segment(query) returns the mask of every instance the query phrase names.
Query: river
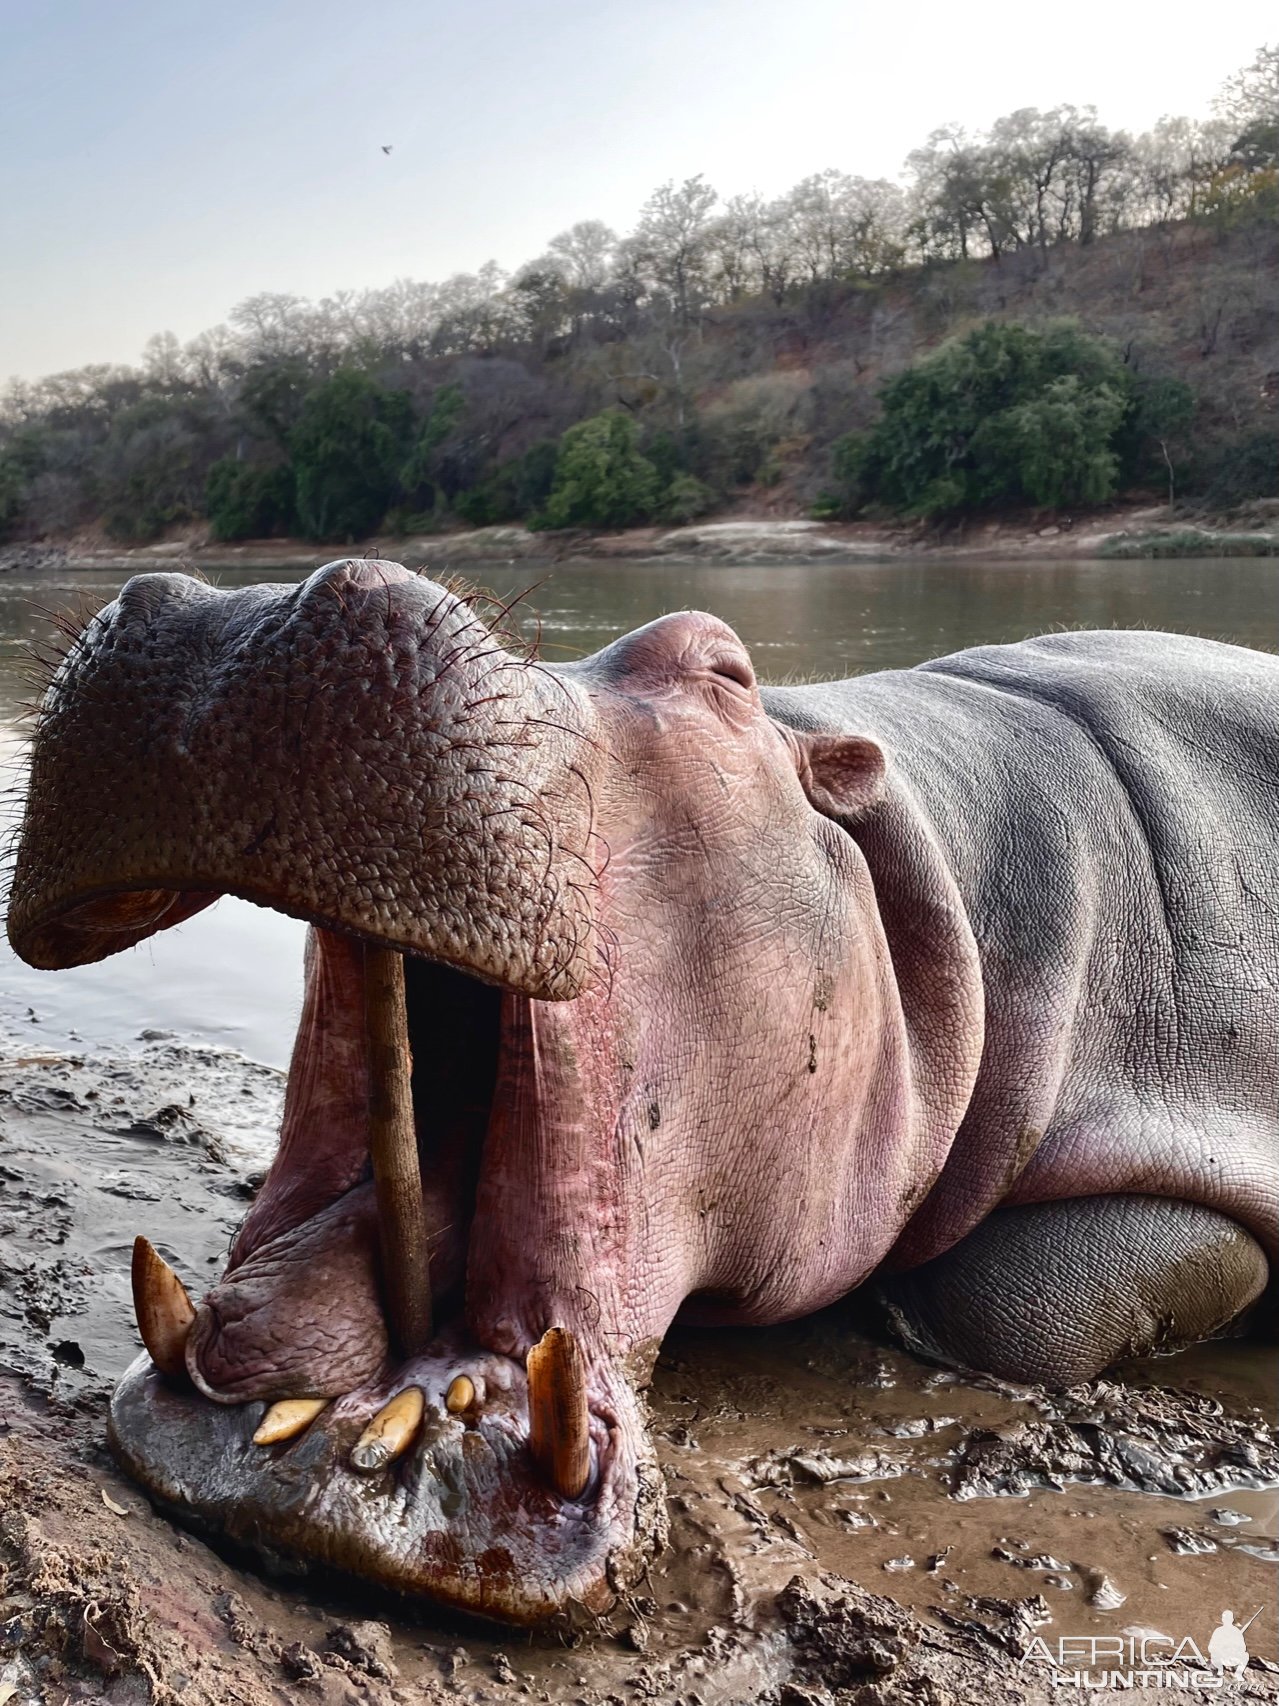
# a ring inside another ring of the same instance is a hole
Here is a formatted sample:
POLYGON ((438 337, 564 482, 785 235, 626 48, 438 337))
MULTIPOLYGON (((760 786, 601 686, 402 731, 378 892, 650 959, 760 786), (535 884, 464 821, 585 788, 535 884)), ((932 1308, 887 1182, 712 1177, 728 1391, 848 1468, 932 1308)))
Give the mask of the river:
MULTIPOLYGON (((533 587, 521 608, 540 621, 542 654, 551 662, 587 654, 629 629, 674 608, 706 608, 729 622, 746 641, 762 680, 835 677, 906 665, 975 644, 1013 640, 1061 628, 1144 627, 1178 630, 1269 649, 1279 646, 1278 567, 1268 560, 1203 560, 1165 562, 1072 561, 989 564, 939 561, 872 564, 791 563, 751 567, 697 564, 574 563, 543 570, 526 565, 484 570, 482 582, 503 598, 533 587)), ((183 925, 103 964, 55 974, 33 972, 0 945, 0 1004, 45 1045, 121 1048, 150 1030, 231 1046, 268 1065, 285 1066, 299 1007, 303 926, 274 913, 227 898, 183 925)), ((106 602, 123 578, 114 572, 8 575, 0 584, 0 724, 14 782, 21 776, 21 703, 30 690, 24 679, 25 646, 48 629, 44 609, 106 602)), ((262 579, 295 580, 296 574, 239 567, 211 578, 228 587, 262 579)))

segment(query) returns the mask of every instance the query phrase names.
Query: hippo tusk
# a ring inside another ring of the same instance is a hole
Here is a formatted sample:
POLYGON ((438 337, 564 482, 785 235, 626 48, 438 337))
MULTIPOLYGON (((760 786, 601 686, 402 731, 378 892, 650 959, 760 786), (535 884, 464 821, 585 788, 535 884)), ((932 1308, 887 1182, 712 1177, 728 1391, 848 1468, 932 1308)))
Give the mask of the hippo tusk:
POLYGON ((405 1357, 422 1353, 430 1339, 432 1320, 428 1241, 411 1090, 412 1059, 409 1046, 403 956, 394 950, 366 944, 364 951, 365 1015, 369 1068, 369 1140, 377 1203, 383 1283, 392 1338, 405 1357))
POLYGON ((306 1429, 327 1406, 329 1400, 321 1398, 280 1400, 272 1404, 264 1414, 252 1437, 253 1443, 260 1446, 275 1444, 290 1440, 306 1429))
POLYGON ((424 1395, 419 1387, 409 1386, 393 1397, 370 1421, 352 1450, 350 1460, 353 1467, 365 1473, 377 1471, 385 1467, 407 1449, 421 1424, 425 1407, 424 1395))
POLYGON ((552 1327, 528 1353, 526 1367, 528 1389, 530 1450, 537 1468, 563 1498, 576 1499, 584 1492, 590 1475, 590 1443, 584 1359, 574 1335, 566 1329, 552 1327))
POLYGON ((143 1235, 138 1235, 134 1242, 131 1272, 132 1292, 137 1325, 145 1347, 158 1369, 171 1378, 180 1378, 185 1372, 185 1345, 196 1314, 187 1291, 176 1273, 143 1235))
POLYGON ((474 1405, 477 1395, 474 1383, 467 1375, 458 1375, 451 1381, 446 1393, 445 1403, 446 1411, 451 1415, 462 1415, 474 1405))

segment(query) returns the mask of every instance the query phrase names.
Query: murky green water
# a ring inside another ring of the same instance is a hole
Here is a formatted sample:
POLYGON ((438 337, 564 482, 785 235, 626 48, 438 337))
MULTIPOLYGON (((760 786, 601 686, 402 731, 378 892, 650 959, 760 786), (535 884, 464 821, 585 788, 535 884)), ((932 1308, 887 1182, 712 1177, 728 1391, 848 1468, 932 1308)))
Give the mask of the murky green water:
MULTIPOLYGON (((673 608, 704 608, 729 621, 748 643, 762 678, 831 677, 910 664, 973 644, 1012 640, 1058 628, 1143 627, 1179 630, 1269 649, 1279 648, 1279 563, 1263 560, 1200 560, 1162 563, 897 563, 855 566, 797 562, 780 566, 573 564, 547 571, 521 566, 483 572, 483 582, 505 598, 537 581, 526 607, 540 615, 543 655, 551 662, 591 652, 620 633, 673 608)), ((244 903, 225 899, 185 925, 102 965, 54 975, 31 972, 0 946, 0 1003, 24 1016, 31 1009, 31 1041, 60 1046, 70 1037, 119 1046, 149 1027, 236 1046, 271 1064, 285 1064, 299 1002, 302 926, 244 903)), ((0 578, 0 729, 16 767, 24 643, 38 637, 47 623, 39 608, 72 606, 80 594, 100 603, 112 594, 121 576, 100 573, 0 578)), ((214 577, 224 587, 296 575, 240 569, 214 577)))

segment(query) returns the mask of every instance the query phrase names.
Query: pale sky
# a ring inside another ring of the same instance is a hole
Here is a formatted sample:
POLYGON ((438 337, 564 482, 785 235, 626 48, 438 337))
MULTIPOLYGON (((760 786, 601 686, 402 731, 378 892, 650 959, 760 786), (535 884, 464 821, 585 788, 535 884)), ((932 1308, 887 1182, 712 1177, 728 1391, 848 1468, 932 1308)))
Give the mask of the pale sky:
POLYGON ((867 176, 896 176, 908 150, 949 119, 977 128, 1015 107, 1093 103, 1107 122, 1139 131, 1167 112, 1204 114, 1219 83, 1275 34, 1274 0, 1240 0, 1193 14, 1184 4, 1153 11, 1148 0, 1080 0, 1066 9, 1012 0, 591 0, 0 0, 0 376, 32 376, 93 361, 136 361, 149 334, 170 329, 183 341, 225 319, 236 301, 263 290, 314 296, 411 277, 436 279, 495 260, 509 269, 536 255, 550 236, 581 218, 599 217, 624 231, 657 183, 702 172, 723 195, 754 189, 770 196, 827 165, 867 176))

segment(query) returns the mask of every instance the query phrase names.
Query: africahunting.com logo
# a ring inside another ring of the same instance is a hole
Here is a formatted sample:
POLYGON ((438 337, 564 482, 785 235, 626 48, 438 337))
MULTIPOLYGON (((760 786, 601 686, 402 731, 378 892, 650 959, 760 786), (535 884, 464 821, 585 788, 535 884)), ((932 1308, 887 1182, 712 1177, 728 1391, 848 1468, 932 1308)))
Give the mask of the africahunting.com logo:
POLYGON ((1236 1625, 1233 1612, 1225 1609, 1204 1650, 1190 1636, 1177 1640, 1150 1630, 1118 1635, 1059 1636, 1053 1644, 1036 1635, 1021 1662, 1047 1665, 1053 1687, 1133 1691, 1140 1689, 1173 1690, 1192 1693, 1220 1690, 1243 1677, 1249 1658, 1245 1634, 1264 1608, 1260 1608, 1242 1625, 1236 1625))

